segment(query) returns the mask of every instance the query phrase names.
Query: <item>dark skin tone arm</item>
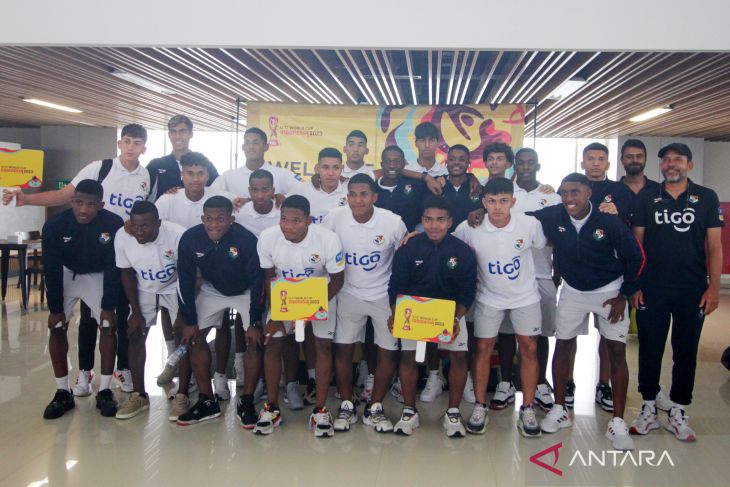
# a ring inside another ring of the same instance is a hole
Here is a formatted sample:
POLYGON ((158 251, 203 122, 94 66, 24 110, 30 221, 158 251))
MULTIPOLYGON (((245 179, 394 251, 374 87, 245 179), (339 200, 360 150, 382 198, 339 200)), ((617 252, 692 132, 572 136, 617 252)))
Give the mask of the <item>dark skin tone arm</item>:
POLYGON ((122 268, 120 272, 121 283, 130 305, 131 310, 131 314, 128 320, 128 326, 127 333, 129 337, 137 333, 146 334, 146 329, 144 320, 139 303, 136 273, 133 268, 122 268))

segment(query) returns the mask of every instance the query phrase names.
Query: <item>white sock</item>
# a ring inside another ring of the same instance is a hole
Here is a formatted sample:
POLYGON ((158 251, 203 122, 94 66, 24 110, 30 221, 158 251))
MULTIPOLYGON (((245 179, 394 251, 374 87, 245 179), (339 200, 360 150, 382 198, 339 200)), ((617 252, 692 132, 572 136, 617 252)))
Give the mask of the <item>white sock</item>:
POLYGON ((315 369, 309 369, 307 370, 309 379, 315 379, 315 369))
POLYGON ((174 340, 166 340, 165 342, 168 354, 168 356, 175 352, 175 348, 176 350, 175 342, 174 340))
POLYGON ((656 401, 654 400, 648 401, 650 400, 645 400, 644 403, 645 404, 651 407, 651 408, 655 408, 656 401))
POLYGON ((100 382, 99 391, 107 389, 111 388, 110 387, 111 381, 112 379, 112 375, 106 375, 102 374, 100 378, 100 382))
POLYGON ((217 372, 215 372, 214 375, 214 380, 218 379, 222 379, 226 380, 227 378, 226 374, 221 373, 217 372))
POLYGON ((439 371, 438 369, 436 370, 430 370, 429 372, 429 376, 437 376, 439 375, 439 371))
MULTIPOLYGON (((682 411, 686 411, 686 407, 687 409, 688 405, 682 405, 678 403, 674 402, 672 402, 672 408, 676 408, 674 407, 681 409, 682 411)), ((671 408, 670 409, 671 411, 671 408)))
POLYGON ((237 363, 243 363, 245 355, 245 352, 236 352, 234 357, 234 361, 237 363))
POLYGON ((57 385, 57 389, 60 389, 65 390, 70 392, 69 381, 69 376, 68 375, 58 378, 57 376, 55 379, 57 385))

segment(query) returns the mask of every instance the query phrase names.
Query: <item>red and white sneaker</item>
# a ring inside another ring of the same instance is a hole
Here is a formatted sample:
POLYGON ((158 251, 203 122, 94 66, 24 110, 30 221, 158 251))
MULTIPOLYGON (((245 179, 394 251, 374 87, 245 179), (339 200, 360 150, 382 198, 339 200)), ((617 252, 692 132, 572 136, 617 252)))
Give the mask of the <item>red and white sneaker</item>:
POLYGON ((690 427, 688 421, 689 417, 685 415, 685 411, 676 405, 670 409, 668 422, 665 425, 665 429, 673 433, 678 440, 691 442, 696 441, 696 433, 690 427))

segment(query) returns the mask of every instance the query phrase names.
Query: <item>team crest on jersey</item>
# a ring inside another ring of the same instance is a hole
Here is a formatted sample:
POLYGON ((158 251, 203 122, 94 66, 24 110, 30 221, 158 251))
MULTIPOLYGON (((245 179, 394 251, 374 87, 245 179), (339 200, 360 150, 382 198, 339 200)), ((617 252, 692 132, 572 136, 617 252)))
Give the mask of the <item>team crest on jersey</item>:
POLYGON ((413 189, 412 185, 410 184, 406 184, 403 191, 405 195, 410 195, 413 189))
POLYGON ((148 191, 148 183, 146 181, 142 181, 140 184, 140 189, 143 191, 148 191))
POLYGON ((611 203, 613 200, 612 196, 610 193, 603 198, 603 201, 606 203, 611 203))
POLYGON ((517 250, 523 250, 525 246, 525 243, 524 239, 518 239, 515 241, 515 245, 514 245, 517 250))
POLYGON ((546 206, 548 202, 547 199, 543 198, 539 200, 538 203, 540 207, 544 207, 546 206))
POLYGON ((384 236, 382 235, 376 235, 374 239, 373 238, 373 243, 377 245, 382 245, 384 241, 384 236))
POLYGON ((196 257, 201 258, 205 255, 203 252, 197 252, 195 253, 196 257))
POLYGON ((688 199, 689 203, 695 204, 696 203, 699 201, 699 196, 695 195, 690 195, 688 199))
POLYGON ((320 262, 321 260, 321 258, 319 254, 311 254, 308 260, 312 264, 316 264, 320 262))
POLYGON ((449 269, 453 269, 458 265, 458 261, 457 257, 453 256, 449 258, 449 259, 447 262, 447 266, 449 269))
POLYGON ((604 239, 605 237, 605 232, 603 229, 597 228, 593 233, 593 237, 596 241, 600 241, 604 239))
POLYGON ((67 243, 72 240, 72 237, 68 237, 64 236, 63 238, 62 236, 63 243, 67 243))
POLYGON ((99 237, 99 242, 102 244, 106 244, 110 242, 111 238, 110 233, 106 232, 102 232, 99 237))
POLYGON ((168 249, 164 251, 164 257, 168 259, 174 259, 174 250, 172 249, 168 249))
POLYGON ((230 246, 228 250, 228 252, 229 256, 233 259, 237 259, 239 255, 239 252, 236 246, 230 246))
POLYGON ((166 173, 166 169, 162 168, 159 168, 158 170, 158 174, 164 174, 166 173))
POLYGON ((661 202, 663 198, 661 197, 656 197, 658 198, 654 198, 653 202, 656 203, 661 202))
POLYGON ((566 230, 566 228, 562 226, 559 226, 557 227, 559 232, 565 232, 566 230))
POLYGON ((341 197, 343 198, 340 198, 338 205, 339 206, 341 207, 346 205, 347 202, 346 197, 341 197))

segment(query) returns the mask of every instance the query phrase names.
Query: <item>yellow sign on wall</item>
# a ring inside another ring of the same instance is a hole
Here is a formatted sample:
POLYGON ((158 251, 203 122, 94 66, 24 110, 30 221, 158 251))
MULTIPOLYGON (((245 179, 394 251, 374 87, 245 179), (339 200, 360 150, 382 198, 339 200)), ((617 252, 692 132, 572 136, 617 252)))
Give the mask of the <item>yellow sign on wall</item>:
POLYGON ((43 172, 43 162, 44 152, 39 150, 12 149, 0 148, 0 186, 3 187, 40 188, 42 184, 43 172))
POLYGON ((442 343, 452 342, 456 302, 449 300, 435 299, 405 295, 399 295, 396 302, 395 315, 393 321, 393 337, 422 341, 442 343))
POLYGON ((313 174, 318 152, 325 147, 343 148, 347 134, 353 130, 361 130, 368 138, 369 153, 365 158, 367 164, 379 168, 381 150, 390 145, 397 145, 404 151, 407 162, 415 162, 417 157, 414 134, 415 127, 421 122, 430 121, 438 127, 440 134, 436 157, 438 163, 444 164, 450 147, 456 144, 463 144, 470 150, 471 171, 478 176, 487 176, 481 154, 488 143, 505 142, 516 148, 521 146, 523 141, 525 109, 523 105, 497 105, 377 106, 347 106, 313 105, 250 102, 247 107, 247 127, 259 127, 267 133, 270 147, 265 156, 268 162, 289 169, 307 179, 313 174))
POLYGON ((278 321, 313 320, 326 320, 328 316, 327 281, 326 277, 314 277, 310 278, 284 278, 272 279, 271 286, 271 311, 272 319, 278 321))

